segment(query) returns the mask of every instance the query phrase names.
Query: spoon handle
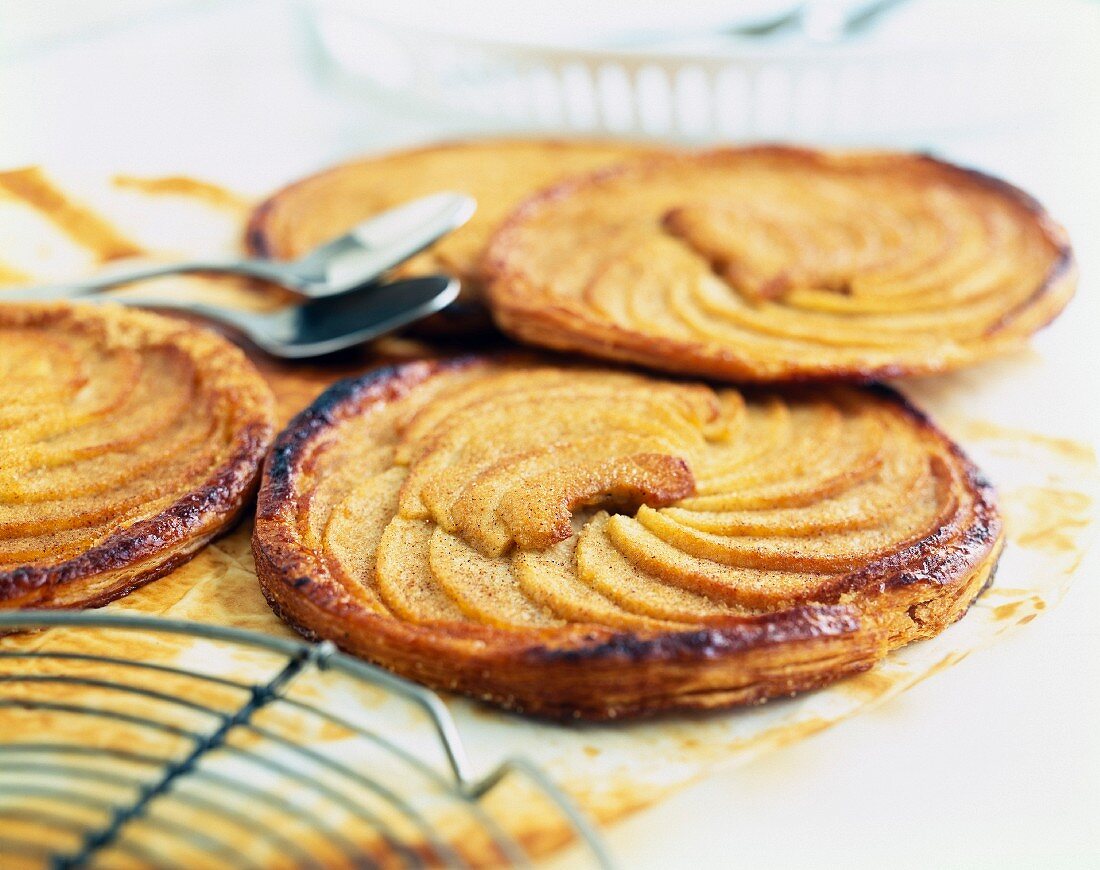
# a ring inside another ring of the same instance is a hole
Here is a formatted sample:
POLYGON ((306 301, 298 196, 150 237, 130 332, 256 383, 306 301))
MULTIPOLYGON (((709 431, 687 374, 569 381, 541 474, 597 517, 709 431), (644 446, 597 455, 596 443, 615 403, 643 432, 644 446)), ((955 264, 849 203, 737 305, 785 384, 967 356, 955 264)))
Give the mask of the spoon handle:
POLYGON ((145 297, 127 294, 120 296, 91 296, 85 301, 112 304, 119 304, 129 307, 148 308, 156 310, 171 311, 198 316, 233 328, 250 336, 264 322, 264 318, 269 315, 198 301, 158 297, 145 297))
POLYGON ((48 301, 77 298, 110 288, 139 281, 178 274, 205 273, 233 274, 269 280, 298 289, 303 284, 302 279, 278 263, 260 260, 207 260, 151 266, 99 275, 65 284, 32 286, 19 288, 4 294, 5 299, 16 300, 48 301))

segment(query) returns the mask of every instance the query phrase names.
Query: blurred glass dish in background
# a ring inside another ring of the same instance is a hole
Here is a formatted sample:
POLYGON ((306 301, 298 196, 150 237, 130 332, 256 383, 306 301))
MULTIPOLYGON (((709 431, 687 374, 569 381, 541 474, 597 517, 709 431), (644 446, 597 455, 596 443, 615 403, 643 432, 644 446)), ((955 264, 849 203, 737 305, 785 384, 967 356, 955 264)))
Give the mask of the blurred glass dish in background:
POLYGON ((879 141, 894 143, 946 132, 994 131, 1039 122, 1065 112, 1081 94, 1074 89, 1074 71, 1089 46, 1074 25, 1075 0, 896 0, 880 4, 870 0, 698 2, 691 4, 565 0, 552 4, 507 4, 454 0, 445 6, 422 0, 364 3, 357 0, 314 0, 314 22, 327 65, 366 96, 390 95, 405 109, 452 115, 456 124, 597 134, 660 136, 702 140, 710 138, 803 138, 820 142, 879 141))

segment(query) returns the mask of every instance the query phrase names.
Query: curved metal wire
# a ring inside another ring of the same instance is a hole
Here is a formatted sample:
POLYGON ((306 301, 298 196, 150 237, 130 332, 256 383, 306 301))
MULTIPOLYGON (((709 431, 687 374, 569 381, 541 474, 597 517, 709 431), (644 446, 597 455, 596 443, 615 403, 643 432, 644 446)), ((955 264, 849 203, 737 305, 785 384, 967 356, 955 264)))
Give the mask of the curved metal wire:
POLYGON ((172 751, 85 745, 70 739, 6 742, 0 729, 0 854, 19 855, 56 868, 90 866, 113 850, 155 866, 173 866, 180 847, 232 867, 264 866, 254 855, 274 855, 306 868, 324 865, 292 832, 311 831, 353 867, 377 867, 379 854, 407 866, 467 867, 467 857, 418 803, 472 822, 503 863, 522 867, 528 856, 478 802, 506 778, 526 777, 558 810, 600 868, 613 866, 593 827, 573 803, 539 768, 522 758, 507 759, 488 775, 475 781, 452 715, 439 697, 423 687, 338 652, 330 643, 314 644, 224 627, 124 613, 0 611, 0 636, 11 631, 66 627, 181 635, 273 654, 275 672, 263 682, 248 682, 167 663, 62 649, 0 649, 0 692, 9 686, 20 689, 13 697, 0 696, 0 715, 42 714, 109 720, 137 734, 156 735, 176 741, 172 751), (385 734, 312 703, 285 696, 290 685, 308 672, 330 672, 382 690, 420 710, 447 764, 444 773, 385 734), (303 744, 287 714, 331 725, 398 765, 400 786, 420 785, 409 797, 381 779, 378 770, 356 768, 353 757, 337 757, 303 744), (198 830, 165 814, 173 804, 247 834, 234 843, 216 830, 198 830), (16 829, 23 822, 80 843, 74 850, 36 841, 16 829), (20 660, 46 660, 52 665, 43 673, 20 672, 20 660), (93 692, 97 703, 80 703, 68 690, 93 692), (62 810, 81 808, 96 821, 81 821, 62 810), (186 697, 170 681, 179 678, 198 694, 186 697), (112 797, 81 791, 80 784, 117 793, 112 797), (354 835, 340 825, 340 817, 357 822, 354 835), (222 710, 215 693, 237 699, 222 710), (111 668, 107 679, 93 670, 100 664, 111 668), (59 671, 59 665, 80 669, 78 673, 59 671), (264 724, 252 721, 263 710, 264 724), (209 725, 195 726, 195 716, 209 725))
MULTIPOLYGON (((72 764, 65 766, 39 762, 30 767, 7 761, 3 756, 70 755, 94 759, 106 756, 156 769, 162 768, 170 762, 170 758, 122 750, 63 743, 0 744, 0 778, 7 770, 22 770, 26 772, 48 772, 52 769, 76 779, 102 774, 100 770, 83 768, 72 764)), ((209 781, 237 799, 266 805, 290 818, 303 819, 318 830, 325 831, 329 841, 338 844, 346 857, 354 857, 357 848, 323 818, 303 807, 294 805, 252 785, 200 768, 192 772, 192 778, 201 781, 209 781)), ((252 834, 276 844, 286 853, 294 855, 302 868, 319 867, 300 846, 257 817, 247 817, 235 811, 230 804, 206 801, 209 807, 224 817, 230 818, 249 830, 252 834)), ((190 795, 175 793, 174 800, 193 805, 203 800, 190 795)), ((127 781, 136 787, 142 780, 132 777, 127 781)), ((111 774, 114 778, 123 779, 122 774, 111 774)))
MULTIPOLYGON (((217 748, 225 749, 302 786, 316 791, 347 812, 376 830, 391 849, 402 854, 413 867, 418 863, 416 856, 409 851, 390 827, 375 814, 343 793, 283 764, 247 750, 222 745, 220 733, 212 737, 146 717, 96 709, 74 704, 22 700, 17 702, 0 700, 0 710, 16 708, 77 715, 112 720, 193 740, 194 747, 183 760, 167 759, 158 782, 144 786, 134 803, 119 806, 111 805, 112 817, 103 828, 90 832, 82 848, 75 855, 57 858, 54 866, 81 866, 95 852, 100 851, 117 836, 122 827, 131 820, 145 815, 148 804, 165 793, 169 785, 185 774, 191 774, 196 758, 217 748)), ((351 854, 357 854, 361 863, 368 860, 363 852, 351 846, 351 854)))
MULTIPOLYGON (((25 658, 34 659, 52 659, 109 664, 119 668, 140 670, 193 679, 221 687, 247 691, 251 691, 251 684, 210 674, 206 674, 152 662, 71 652, 43 652, 35 650, 23 650, 10 651, 0 650, 0 660, 25 658)), ((446 780, 422 760, 377 732, 362 727, 319 707, 288 697, 283 697, 280 702, 322 719, 356 734, 376 744, 385 751, 400 757, 407 764, 438 785, 446 785, 446 780)))
MULTIPOLYGON (((436 853, 449 856, 452 861, 458 859, 449 846, 437 837, 429 822, 397 793, 377 782, 339 765, 327 757, 304 746, 300 746, 268 729, 261 728, 248 721, 248 716, 243 714, 238 722, 215 708, 160 691, 92 678, 61 675, 0 675, 0 684, 7 682, 55 684, 107 689, 177 705, 218 718, 228 727, 237 727, 262 737, 304 756, 314 763, 352 780, 367 790, 375 793, 410 819, 420 831, 436 853)), ((401 851, 402 847, 394 832, 378 817, 360 810, 382 833, 395 850, 401 851)), ((204 752, 201 748, 201 735, 193 734, 200 745, 194 752, 204 752)))
MULTIPOLYGON (((318 866, 298 844, 258 818, 246 816, 227 803, 218 803, 195 795, 177 794, 173 798, 181 803, 216 813, 220 818, 229 820, 251 835, 267 841, 284 853, 293 855, 299 867, 314 867, 318 866)), ((102 784, 122 785, 135 789, 143 787, 144 781, 135 777, 105 771, 58 764, 40 763, 6 763, 0 759, 0 774, 11 772, 27 774, 50 774, 102 784)), ((0 807, 0 818, 9 817, 15 812, 25 815, 32 812, 23 807, 11 808, 0 807)), ((160 822, 151 813, 148 817, 153 825, 160 822)), ((105 802, 102 806, 107 810, 114 809, 112 804, 105 802)), ((246 856, 240 856, 241 861, 247 860, 246 856)), ((37 811, 44 815, 48 811, 37 811)))

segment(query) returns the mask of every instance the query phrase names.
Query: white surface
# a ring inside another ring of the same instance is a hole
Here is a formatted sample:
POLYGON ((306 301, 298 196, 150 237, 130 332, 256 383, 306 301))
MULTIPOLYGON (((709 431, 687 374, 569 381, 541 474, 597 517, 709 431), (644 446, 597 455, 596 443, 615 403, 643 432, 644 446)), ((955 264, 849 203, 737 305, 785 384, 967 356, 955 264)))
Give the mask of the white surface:
MULTIPOLYGON (((973 656, 879 709, 727 775, 719 774, 676 798, 619 825, 608 836, 623 867, 1100 867, 1100 651, 1095 616, 1100 610, 1100 561, 1094 551, 1063 604, 996 646, 973 656)), ((7 1, 0 10, 0 29, 15 27, 24 36, 0 67, 0 167, 31 162, 143 172, 188 172, 256 192, 358 150, 462 132, 396 106, 358 101, 326 89, 309 73, 310 47, 299 37, 292 9, 273 3, 160 3, 156 15, 130 14, 126 22, 83 41, 67 35, 61 49, 35 37, 72 4, 7 1)), ((1097 440, 1100 298, 1095 277, 1100 262, 1100 104, 1089 90, 1100 78, 1096 61, 1081 69, 1078 110, 1043 130, 1020 129, 998 136, 910 139, 892 144, 928 147, 1004 175, 1037 194, 1068 227, 1078 249, 1083 275, 1078 299, 1035 346, 1057 373, 1043 381, 981 385, 1003 392, 1007 414, 1043 431, 1097 440)), ((1100 51, 1100 8, 1091 3, 1075 13, 1100 51)), ((1020 58, 1041 68, 1044 58, 1020 58)))

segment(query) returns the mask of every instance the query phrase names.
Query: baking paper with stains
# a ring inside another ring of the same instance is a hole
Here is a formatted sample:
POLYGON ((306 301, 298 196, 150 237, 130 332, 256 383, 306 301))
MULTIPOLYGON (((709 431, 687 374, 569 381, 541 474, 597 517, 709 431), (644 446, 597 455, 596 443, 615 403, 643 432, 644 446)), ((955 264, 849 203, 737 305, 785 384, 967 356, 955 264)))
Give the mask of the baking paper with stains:
MULTIPOLYGON (((1088 445, 993 424, 982 412, 981 380, 972 371, 901 385, 963 446, 997 486, 1009 540, 993 583, 965 618, 938 637, 900 649, 874 670, 824 690, 746 710, 615 725, 562 725, 533 722, 457 698, 446 698, 477 771, 489 771, 506 755, 524 755, 541 765, 590 815, 605 824, 664 798, 722 765, 734 765, 806 737, 901 692, 1027 624, 1061 601, 1094 533, 1098 475, 1095 455, 1088 445)), ((8 241, 0 255, 0 282, 59 281, 136 254, 150 260, 236 251, 248 203, 214 186, 184 178, 142 179, 123 177, 65 188, 38 169, 0 174, 0 231, 8 241)), ((246 522, 173 573, 110 605, 108 609, 216 623, 284 636, 292 634, 269 610, 257 586, 249 544, 250 524, 246 522)), ((293 367, 258 357, 277 394, 284 422, 335 378, 367 369, 381 360, 424 352, 417 343, 395 341, 335 363, 293 367)), ((504 791, 492 800, 503 823, 535 853, 550 851, 568 836, 561 818, 539 803, 504 791)), ((156 291, 260 309, 286 303, 285 294, 261 284, 233 279, 185 277, 157 281, 156 291)), ((305 686, 301 690, 352 719, 362 716, 400 733, 408 730, 408 706, 376 693, 305 686)), ((181 640, 165 652, 165 659, 211 667, 245 678, 255 676, 256 661, 210 661, 201 641, 181 640)), ((1002 366, 1041 375, 1042 359, 1027 353, 983 368, 988 376, 1002 366)), ((2 649, 31 649, 51 641, 50 634, 4 637, 2 649)), ((22 739, 53 727, 46 714, 24 722, 29 734, 4 733, 4 740, 22 739)), ((78 641, 126 655, 117 637, 104 634, 78 641)), ((109 725, 100 724, 80 736, 91 744, 110 745, 109 725)), ((308 735, 313 744, 338 746, 347 735, 321 730, 308 735)), ((439 751, 427 743, 418 748, 428 755, 439 751)), ((462 839, 460 825, 451 834, 462 839)))

